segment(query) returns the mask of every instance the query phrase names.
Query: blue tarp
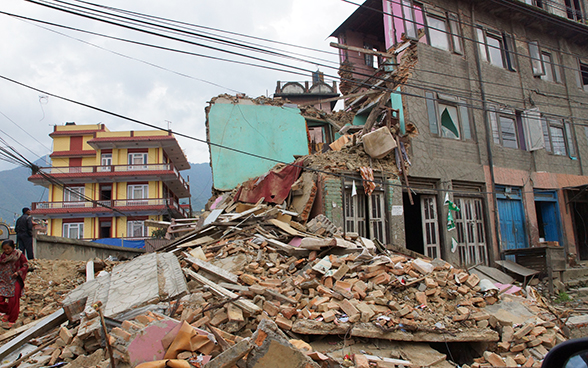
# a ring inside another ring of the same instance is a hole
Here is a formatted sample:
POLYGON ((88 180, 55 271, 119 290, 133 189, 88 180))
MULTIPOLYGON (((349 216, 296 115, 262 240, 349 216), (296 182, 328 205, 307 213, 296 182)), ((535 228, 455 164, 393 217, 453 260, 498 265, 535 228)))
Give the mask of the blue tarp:
POLYGON ((99 239, 92 241, 99 243, 107 245, 116 246, 121 246, 129 248, 142 249, 146 248, 145 247, 145 241, 143 240, 128 240, 117 238, 102 238, 104 239, 99 239))

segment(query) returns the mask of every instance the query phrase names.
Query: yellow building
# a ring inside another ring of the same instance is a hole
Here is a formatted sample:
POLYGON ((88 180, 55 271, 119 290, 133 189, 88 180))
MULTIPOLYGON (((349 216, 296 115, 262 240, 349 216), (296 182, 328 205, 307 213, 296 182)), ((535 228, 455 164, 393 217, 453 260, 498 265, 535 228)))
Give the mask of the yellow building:
POLYGON ((48 201, 32 203, 32 213, 34 217, 48 220, 47 235, 83 239, 118 238, 142 239, 150 237, 152 230, 143 224, 145 220, 168 220, 172 218, 186 218, 189 213, 189 205, 180 205, 180 199, 190 197, 189 185, 178 172, 191 168, 174 135, 165 131, 129 131, 111 132, 103 124, 91 125, 77 125, 73 122, 61 126, 56 126, 50 135, 53 140, 52 166, 41 170, 27 179, 32 183, 48 187, 48 201))

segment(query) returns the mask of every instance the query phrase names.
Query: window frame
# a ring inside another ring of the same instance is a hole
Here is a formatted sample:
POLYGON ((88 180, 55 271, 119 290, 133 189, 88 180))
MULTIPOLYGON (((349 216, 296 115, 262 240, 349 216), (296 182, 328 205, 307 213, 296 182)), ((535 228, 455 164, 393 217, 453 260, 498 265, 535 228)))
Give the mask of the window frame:
POLYGON ((63 223, 62 226, 62 235, 64 238, 77 239, 83 239, 84 233, 84 223, 82 222, 75 222, 71 223, 63 223), (78 233, 78 237, 70 237, 70 231, 74 229, 75 228, 76 229, 78 233))
POLYGON ((427 44, 438 49, 461 55, 463 55, 463 48, 461 30, 459 18, 456 13, 448 12, 439 12, 432 9, 426 9, 423 13, 423 17, 425 24, 427 44), (447 48, 441 47, 432 43, 433 39, 431 36, 431 29, 435 32, 443 34, 446 40, 447 48), (441 29, 431 26, 429 19, 430 18, 443 22, 445 29, 441 29))
POLYGON ((579 22, 583 22, 584 18, 584 10, 582 6, 582 2, 578 0, 565 0, 564 3, 567 18, 571 20, 579 22))
POLYGON ((577 150, 572 123, 564 119, 560 119, 547 115, 543 115, 541 120, 542 124, 545 146, 545 150, 550 154, 556 156, 566 156, 572 158, 577 156, 577 150), (553 137, 552 133, 554 129, 559 129, 562 133, 563 147, 565 152, 561 153, 554 153, 553 137))
POLYGON ((559 60, 558 53, 551 50, 546 50, 542 49, 538 41, 528 41, 529 49, 529 55, 530 57, 533 76, 545 81, 561 84, 563 83, 561 67, 559 64, 559 60), (544 60, 549 57, 549 61, 544 60))
POLYGON ((427 106, 427 111, 429 123, 429 127, 431 134, 441 138, 463 141, 475 141, 471 122, 470 109, 466 106, 465 101, 457 97, 447 95, 435 92, 427 91, 425 94, 427 106), (460 136, 456 138, 444 135, 441 119, 442 119, 442 112, 439 107, 440 104, 447 106, 455 107, 456 109, 458 121, 457 123, 460 136), (435 120, 435 124, 433 124, 433 117, 435 120), (433 129, 433 125, 435 125, 435 129, 433 129))
POLYGON ((577 61, 577 68, 576 79, 578 88, 579 88, 587 92, 588 92, 588 61, 578 58, 577 61))
POLYGON ((146 152, 131 152, 129 153, 128 154, 128 165, 130 170, 136 170, 147 169, 148 159, 148 153, 146 152), (143 163, 135 164, 134 161, 135 157, 140 157, 138 156, 142 156, 143 160, 143 163))
POLYGON ((127 238, 144 238, 149 236, 148 233, 148 226, 145 225, 145 221, 143 220, 127 220, 127 238), (134 231, 136 225, 139 225, 142 230, 142 235, 140 236, 135 236, 134 231))
POLYGON ((476 36, 478 44, 478 48, 481 58, 482 59, 494 66, 511 71, 517 71, 517 63, 515 49, 514 38, 508 33, 499 31, 479 25, 475 27, 476 29, 476 36), (500 65, 498 65, 492 57, 491 49, 496 50, 497 49, 500 53, 500 65), (488 40, 490 38, 499 42, 499 47, 490 45, 488 40))
MULTIPOLYGON (((404 32, 405 36, 408 40, 413 40, 418 41, 418 27, 416 19, 416 15, 414 10, 415 6, 415 2, 411 0, 400 0, 400 5, 402 13, 402 20, 404 28, 404 32), (410 28, 412 32, 411 32, 410 36, 408 31, 410 28), (410 14, 410 19, 405 15, 410 14), (406 12, 406 9, 408 9, 408 12, 406 12)), ((422 10, 422 5, 420 5, 420 6, 422 10)))
POLYGON ((63 192, 63 198, 64 206, 69 207, 81 207, 85 206, 85 186, 81 185, 76 185, 74 186, 68 186, 64 187, 63 192))
POLYGON ((489 106, 487 111, 489 120, 491 125, 493 141, 494 145, 499 145, 505 148, 523 150, 527 151, 527 144, 523 119, 521 111, 517 110, 502 109, 495 106, 489 106), (514 124, 514 132, 516 143, 516 147, 505 145, 504 129, 501 118, 512 120, 514 124))

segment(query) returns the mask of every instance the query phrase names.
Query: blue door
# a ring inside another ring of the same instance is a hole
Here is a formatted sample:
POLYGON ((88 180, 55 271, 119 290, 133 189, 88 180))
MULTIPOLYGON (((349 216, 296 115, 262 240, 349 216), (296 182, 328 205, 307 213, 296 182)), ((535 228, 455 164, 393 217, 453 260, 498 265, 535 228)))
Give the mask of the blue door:
POLYGON ((545 241, 559 241, 559 222, 556 216, 556 204, 553 202, 543 202, 540 206, 543 222, 543 226, 545 233, 545 241))
POLYGON ((501 244, 501 249, 514 249, 527 247, 527 238, 525 232, 523 206, 519 189, 511 189, 508 193, 505 187, 497 187, 497 204, 500 222, 501 244))
POLYGON ((559 211, 557 199, 557 195, 555 191, 535 190, 535 204, 537 212, 538 227, 539 229, 540 237, 543 237, 547 241, 557 241, 562 245, 562 235, 559 211))

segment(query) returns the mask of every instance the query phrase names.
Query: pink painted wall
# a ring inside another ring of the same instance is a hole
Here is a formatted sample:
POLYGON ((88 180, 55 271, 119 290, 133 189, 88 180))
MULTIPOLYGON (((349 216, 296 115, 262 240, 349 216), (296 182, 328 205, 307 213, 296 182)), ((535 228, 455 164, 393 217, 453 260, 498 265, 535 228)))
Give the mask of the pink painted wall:
MULTIPOLYGON (((402 6, 400 2, 402 0, 383 0, 385 34, 386 46, 387 49, 402 41, 402 36, 405 32, 403 17, 402 6)), ((417 24, 417 29, 421 29, 424 28, 424 21, 422 8, 418 6, 414 6, 414 12, 415 18, 414 20, 417 24)), ((408 8, 405 6, 405 12, 408 8)))

